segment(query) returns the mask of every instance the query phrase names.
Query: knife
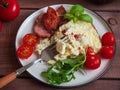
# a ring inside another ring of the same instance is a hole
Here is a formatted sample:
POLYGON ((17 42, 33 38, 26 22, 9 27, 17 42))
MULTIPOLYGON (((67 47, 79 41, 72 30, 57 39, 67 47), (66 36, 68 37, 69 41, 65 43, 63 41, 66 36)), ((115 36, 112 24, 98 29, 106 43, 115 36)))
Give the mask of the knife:
POLYGON ((21 74, 25 71, 30 67, 35 64, 41 61, 42 61, 42 59, 38 59, 24 66, 9 74, 1 78, 0 79, 0 88, 4 87, 6 85, 11 82, 15 79, 17 78, 17 76, 21 74))

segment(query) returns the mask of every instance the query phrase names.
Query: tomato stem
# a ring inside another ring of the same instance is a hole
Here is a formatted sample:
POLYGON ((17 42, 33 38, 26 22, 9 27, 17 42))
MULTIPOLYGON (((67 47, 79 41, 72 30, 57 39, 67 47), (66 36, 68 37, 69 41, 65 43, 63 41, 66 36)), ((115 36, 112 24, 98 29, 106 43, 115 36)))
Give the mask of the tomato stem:
POLYGON ((8 2, 7 2, 4 0, 0 0, 1 2, 0 3, 0 7, 4 8, 8 7, 8 2))

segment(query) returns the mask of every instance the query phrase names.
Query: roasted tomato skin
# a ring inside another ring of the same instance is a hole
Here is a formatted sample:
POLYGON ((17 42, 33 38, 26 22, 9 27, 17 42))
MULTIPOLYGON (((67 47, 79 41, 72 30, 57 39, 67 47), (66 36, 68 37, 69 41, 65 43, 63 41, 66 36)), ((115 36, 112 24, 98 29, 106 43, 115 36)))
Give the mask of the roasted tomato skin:
POLYGON ((53 8, 49 7, 48 8, 47 13, 44 14, 44 25, 45 27, 50 33, 57 28, 59 20, 57 14, 57 13, 53 8))
POLYGON ((58 16, 61 16, 65 14, 66 12, 65 8, 63 6, 59 6, 61 7, 58 7, 56 11, 57 11, 58 16))
POLYGON ((26 44, 22 44, 17 50, 17 56, 22 59, 26 59, 31 56, 34 50, 33 47, 30 46, 26 44))
POLYGON ((24 43, 33 47, 35 47, 35 46, 39 41, 39 39, 37 35, 32 33, 28 33, 30 34, 26 34, 23 38, 23 43, 24 43))

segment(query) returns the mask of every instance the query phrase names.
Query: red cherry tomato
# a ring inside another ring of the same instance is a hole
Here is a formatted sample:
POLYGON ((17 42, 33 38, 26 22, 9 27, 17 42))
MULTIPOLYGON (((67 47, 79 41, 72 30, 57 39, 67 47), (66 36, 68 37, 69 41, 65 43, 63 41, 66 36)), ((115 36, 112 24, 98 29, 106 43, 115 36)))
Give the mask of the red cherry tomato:
POLYGON ((0 19, 4 21, 9 21, 13 20, 19 15, 20 9, 18 2, 15 0, 0 0, 0 19))
POLYGON ((28 33, 30 34, 26 34, 23 38, 23 43, 24 43, 33 47, 35 47, 35 46, 39 41, 39 40, 38 36, 32 33, 28 33))
POLYGON ((115 36, 110 32, 105 33, 102 37, 102 42, 103 46, 113 46, 115 43, 115 36))
POLYGON ((30 46, 25 44, 23 44, 17 49, 17 53, 18 57, 22 59, 26 59, 31 56, 34 50, 33 47, 30 46))
POLYGON ((100 51, 101 58, 102 57, 107 59, 111 59, 114 55, 114 48, 111 46, 103 46, 100 51))
POLYGON ((0 20, 0 32, 2 29, 2 22, 0 20))
POLYGON ((87 69, 98 69, 96 68, 100 67, 101 61, 100 57, 97 55, 89 55, 86 57, 85 66, 87 69))
POLYGON ((86 55, 94 55, 95 53, 94 54, 94 49, 93 48, 89 46, 86 51, 86 55))

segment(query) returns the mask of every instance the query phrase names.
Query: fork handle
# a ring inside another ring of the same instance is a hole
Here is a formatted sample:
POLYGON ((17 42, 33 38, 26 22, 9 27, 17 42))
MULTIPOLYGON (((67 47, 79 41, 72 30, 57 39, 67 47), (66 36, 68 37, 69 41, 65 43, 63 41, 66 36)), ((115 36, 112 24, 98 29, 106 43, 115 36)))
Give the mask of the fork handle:
POLYGON ((1 78, 0 79, 0 88, 4 87, 6 85, 11 82, 15 79, 16 79, 17 76, 15 72, 13 72, 1 78))

